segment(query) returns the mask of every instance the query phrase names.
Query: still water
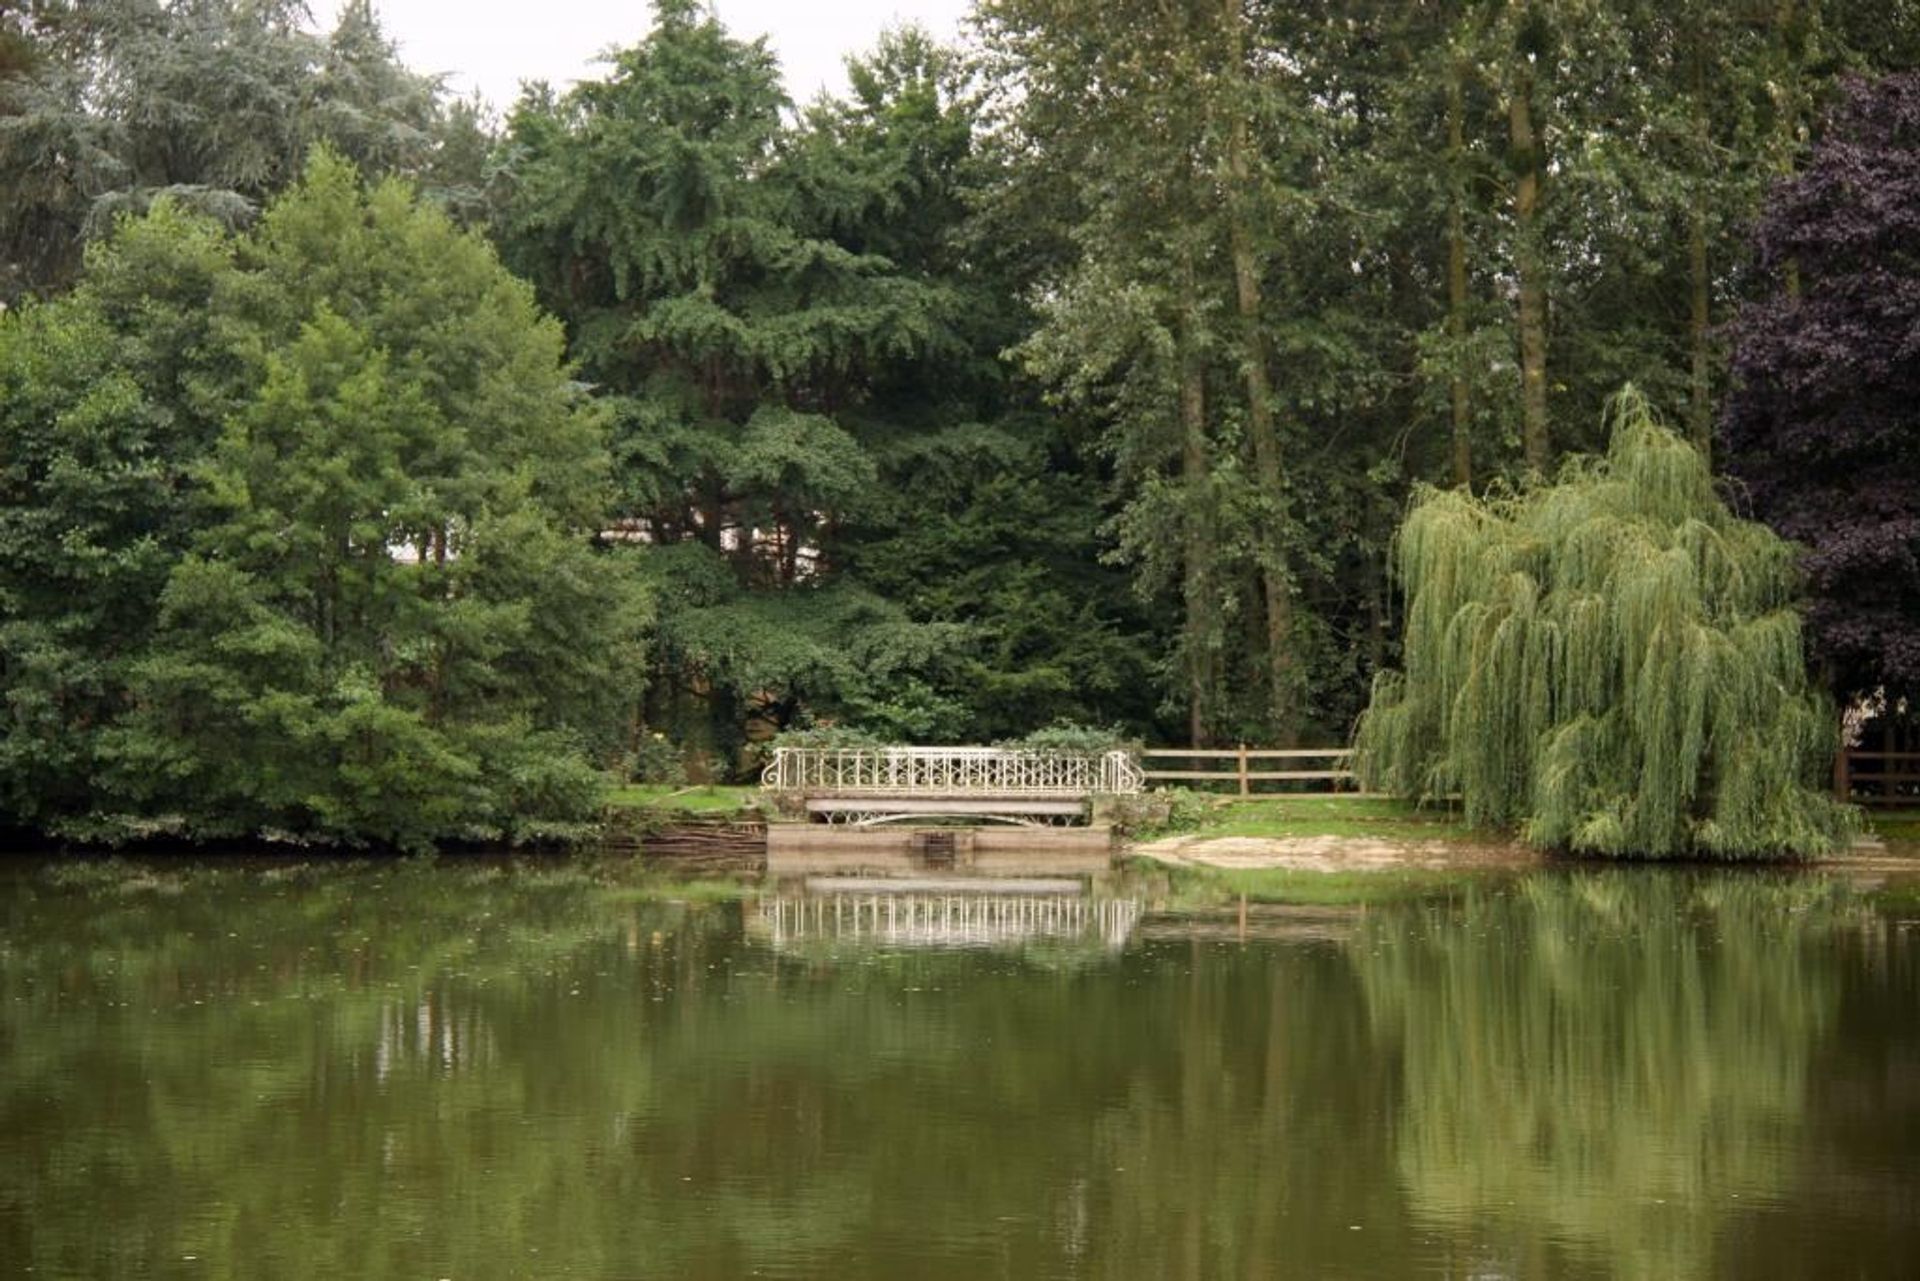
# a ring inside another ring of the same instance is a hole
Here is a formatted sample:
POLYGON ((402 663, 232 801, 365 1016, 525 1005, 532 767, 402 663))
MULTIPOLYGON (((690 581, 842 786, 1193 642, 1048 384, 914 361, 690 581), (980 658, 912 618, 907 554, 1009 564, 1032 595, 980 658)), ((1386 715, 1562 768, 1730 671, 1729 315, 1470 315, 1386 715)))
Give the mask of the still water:
POLYGON ((1812 875, 1548 871, 1445 884, 1380 903, 1196 911, 1180 886, 1120 884, 1083 896, 825 895, 764 889, 739 902, 670 897, 616 865, 440 862, 436 864, 0 864, 0 1276, 593 1278, 1908 1277, 1920 1275, 1920 895, 1812 875))

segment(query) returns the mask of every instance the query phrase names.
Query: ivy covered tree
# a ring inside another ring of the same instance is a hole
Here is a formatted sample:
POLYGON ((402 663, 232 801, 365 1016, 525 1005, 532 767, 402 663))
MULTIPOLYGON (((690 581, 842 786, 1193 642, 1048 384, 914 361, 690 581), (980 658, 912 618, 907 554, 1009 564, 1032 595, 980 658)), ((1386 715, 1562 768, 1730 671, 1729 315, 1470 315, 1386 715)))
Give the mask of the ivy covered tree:
POLYGON ((9 402, 4 471, 11 495, 0 580, 11 607, 0 635, 0 670, 9 718, 1 761, 10 813, 49 827, 114 835, 161 825, 200 836, 275 830, 420 847, 442 838, 523 832, 594 813, 604 765, 625 749, 642 684, 643 601, 628 558, 593 548, 608 491, 603 418, 569 379, 561 333, 485 246, 392 182, 364 191, 351 165, 325 151, 244 239, 166 203, 95 251, 80 290, 0 325, 0 383, 32 392, 9 402))
POLYGON ((1837 735, 1831 700, 1807 683, 1793 547, 1759 524, 1730 514, 1697 451, 1652 419, 1643 399, 1629 389, 1615 404, 1611 451, 1602 459, 1569 461, 1556 482, 1514 497, 1477 499, 1459 491, 1431 492, 1417 503, 1397 538, 1397 565, 1408 600, 1404 671, 1382 672, 1355 741, 1367 785, 1414 798, 1459 794, 1470 822, 1487 827, 1521 825, 1528 840, 1546 847, 1601 855, 1650 857, 1815 855, 1831 851, 1848 832, 1851 813, 1822 789, 1837 735))
POLYGON ((1735 326, 1734 379, 1721 428, 1730 468, 1743 483, 1757 515, 1806 549, 1811 637, 1817 659, 1843 697, 1920 694, 1920 420, 1920 365, 1915 362, 1911 337, 1920 321, 1920 74, 1857 83, 1815 147, 1803 173, 1775 189, 1757 233, 1761 263, 1782 282, 1773 295, 1744 309, 1735 326))

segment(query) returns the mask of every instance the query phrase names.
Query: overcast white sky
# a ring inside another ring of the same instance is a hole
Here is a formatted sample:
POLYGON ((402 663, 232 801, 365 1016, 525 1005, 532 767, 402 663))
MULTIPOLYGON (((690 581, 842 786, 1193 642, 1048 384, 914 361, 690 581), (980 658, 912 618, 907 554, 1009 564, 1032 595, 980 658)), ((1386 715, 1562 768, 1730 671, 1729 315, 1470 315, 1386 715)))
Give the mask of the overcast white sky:
MULTIPOLYGON (((387 32, 399 44, 404 61, 419 72, 449 72, 449 86, 461 96, 476 88, 502 110, 513 102, 521 79, 547 79, 558 88, 595 72, 593 57, 608 46, 637 43, 653 25, 652 5, 644 0, 375 0, 387 32)), ((716 0, 717 14, 733 35, 745 39, 767 34, 785 72, 789 97, 802 104, 825 88, 837 93, 846 87, 841 61, 845 54, 867 50, 884 27, 916 20, 942 41, 954 39, 968 4, 960 0, 716 0)), ((320 27, 331 28, 339 0, 309 0, 320 27)))

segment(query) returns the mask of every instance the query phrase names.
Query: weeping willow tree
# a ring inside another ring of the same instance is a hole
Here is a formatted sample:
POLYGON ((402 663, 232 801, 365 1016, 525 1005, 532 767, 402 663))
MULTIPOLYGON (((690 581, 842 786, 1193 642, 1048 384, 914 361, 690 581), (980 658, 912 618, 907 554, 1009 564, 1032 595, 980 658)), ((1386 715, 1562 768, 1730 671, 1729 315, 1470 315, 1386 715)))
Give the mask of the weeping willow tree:
POLYGON ((1431 492, 1417 502, 1397 538, 1395 561, 1408 600, 1404 672, 1382 672, 1356 735, 1360 771, 1370 787, 1413 798, 1458 794, 1476 825, 1522 827, 1528 840, 1547 847, 1614 856, 1806 856, 1830 851, 1847 835, 1855 816, 1817 788, 1836 743, 1836 719, 1827 697, 1807 685, 1793 548, 1761 525, 1735 517, 1719 499, 1702 458, 1655 419, 1631 387, 1614 400, 1608 455, 1570 462, 1557 482, 1516 496, 1477 498, 1459 491, 1431 492))

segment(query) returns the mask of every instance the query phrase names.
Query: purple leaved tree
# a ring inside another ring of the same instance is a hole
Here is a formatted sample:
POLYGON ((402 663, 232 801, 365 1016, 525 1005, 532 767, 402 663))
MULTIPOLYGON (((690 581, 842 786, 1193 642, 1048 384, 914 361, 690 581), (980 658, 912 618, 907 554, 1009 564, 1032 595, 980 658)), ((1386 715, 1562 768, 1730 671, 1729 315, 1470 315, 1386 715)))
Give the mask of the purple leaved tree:
POLYGON ((1809 635, 1813 656, 1843 700, 1884 686, 1890 694, 1920 695, 1920 73, 1852 84, 1800 174, 1776 188, 1757 229, 1760 260, 1781 282, 1776 296, 1747 307, 1733 325, 1733 387, 1720 425, 1728 469, 1748 488, 1755 514, 1804 547, 1810 599, 1809 635))

